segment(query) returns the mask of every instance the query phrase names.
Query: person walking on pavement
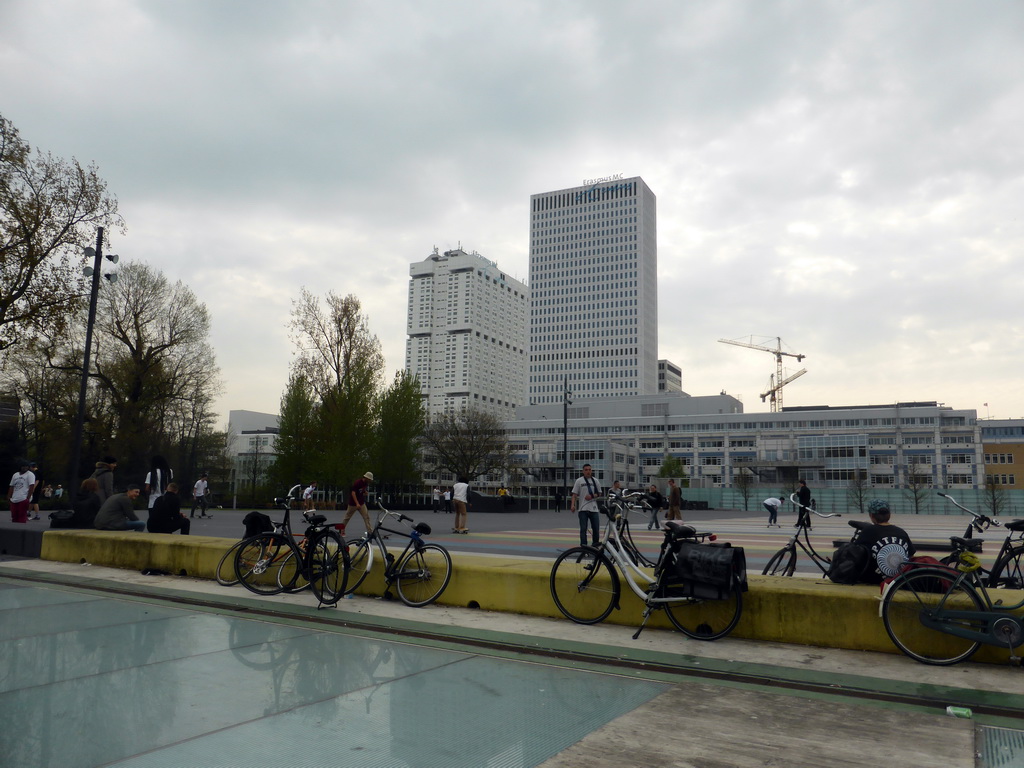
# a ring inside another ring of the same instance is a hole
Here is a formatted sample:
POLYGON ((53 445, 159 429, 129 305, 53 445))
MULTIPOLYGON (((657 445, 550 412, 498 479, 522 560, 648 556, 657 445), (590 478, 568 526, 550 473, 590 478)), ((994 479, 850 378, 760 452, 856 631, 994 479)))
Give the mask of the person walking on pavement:
POLYGON ((811 492, 804 479, 799 479, 799 489, 797 494, 799 507, 798 512, 798 520, 795 527, 806 526, 810 531, 811 527, 811 507, 812 501, 811 496, 811 492))
POLYGON ((669 479, 668 483, 669 487, 669 494, 668 498, 669 506, 669 510, 666 516, 666 520, 682 520, 681 511, 681 502, 682 504, 681 490, 676 484, 674 479, 669 479))
POLYGON ((589 524, 592 534, 592 546, 597 547, 600 541, 600 527, 598 499, 601 493, 601 486, 594 476, 591 464, 583 464, 582 475, 575 482, 572 489, 570 511, 578 513, 580 528, 580 538, 581 546, 587 546, 587 529, 589 524))
POLYGON ((29 520, 40 520, 40 505, 44 483, 36 461, 30 462, 30 470, 36 478, 35 486, 32 493, 30 505, 30 515, 29 520))
POLYGON ((355 513, 359 511, 363 519, 367 531, 372 530, 367 508, 368 486, 374 479, 373 472, 367 471, 364 475, 353 482, 349 490, 346 514, 341 525, 340 533, 344 538, 346 526, 355 513))
POLYGON ((651 507, 651 518, 646 529, 651 530, 661 527, 657 516, 664 505, 665 501, 664 497, 658 490, 657 485, 651 484, 649 488, 646 498, 651 507))
POLYGON ((28 513, 32 497, 36 484, 35 476, 30 470, 29 462, 24 462, 12 477, 7 494, 7 499, 9 503, 12 523, 28 523, 28 513))
POLYGON ((777 517, 779 509, 784 501, 784 497, 774 498, 776 497, 769 497, 762 502, 764 507, 768 512, 768 523, 767 527, 780 527, 777 523, 777 517))
POLYGON ((194 485, 193 492, 193 502, 190 513, 190 518, 193 518, 197 504, 200 508, 200 518, 212 518, 213 516, 206 513, 207 508, 208 480, 208 474, 204 472, 194 485))
POLYGON ((467 509, 469 505, 469 501, 468 497, 469 489, 468 480, 464 477, 460 477, 453 487, 453 491, 455 510, 455 525, 453 529, 453 533, 464 534, 468 534, 470 530, 466 527, 467 521, 467 509))

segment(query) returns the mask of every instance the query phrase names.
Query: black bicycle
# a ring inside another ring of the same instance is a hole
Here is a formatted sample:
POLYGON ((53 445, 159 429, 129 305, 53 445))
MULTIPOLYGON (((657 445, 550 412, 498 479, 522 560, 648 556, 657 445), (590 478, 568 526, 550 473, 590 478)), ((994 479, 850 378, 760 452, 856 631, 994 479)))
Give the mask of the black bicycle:
POLYGON ((284 512, 283 522, 275 525, 275 530, 245 539, 239 547, 235 560, 236 578, 249 590, 259 595, 272 595, 304 588, 303 579, 307 582, 320 604, 333 605, 345 594, 349 576, 350 564, 347 546, 335 528, 326 526, 326 516, 306 511, 302 513, 308 526, 300 543, 292 533, 290 523, 291 503, 297 500, 296 493, 301 486, 295 485, 286 497, 273 500, 284 512))
MULTIPOLYGON (((1018 519, 1004 523, 966 508, 946 493, 938 492, 939 495, 972 516, 962 539, 973 542, 973 532, 983 533, 991 527, 1005 527, 1008 532, 990 570, 980 569, 979 578, 985 586, 991 588, 1024 589, 1024 520, 1018 519)), ((959 553, 955 548, 952 554, 940 559, 943 564, 955 566, 958 562, 959 553)))
POLYGON ((384 523, 390 517, 401 523, 414 523, 412 519, 398 512, 391 512, 378 502, 380 511, 375 526, 361 537, 348 542, 352 550, 350 559, 351 577, 346 593, 352 592, 360 586, 373 568, 375 557, 379 556, 384 565, 385 599, 391 599, 390 587, 394 584, 401 600, 409 606, 420 607, 428 605, 437 600, 449 584, 452 570, 452 560, 447 550, 441 545, 425 542, 423 537, 431 533, 431 527, 425 523, 417 523, 406 530, 385 527, 384 523), (396 558, 384 544, 385 532, 408 538, 408 542, 400 555, 396 558))
POLYGON ((841 517, 841 514, 822 514, 812 507, 801 505, 797 499, 796 494, 791 494, 790 500, 798 509, 809 514, 799 513, 795 532, 786 545, 772 556, 763 570, 761 575, 790 577, 794 575, 798 556, 797 547, 803 550, 823 574, 827 573, 831 564, 831 558, 816 551, 810 541, 808 532, 810 527, 810 512, 821 518, 841 517))

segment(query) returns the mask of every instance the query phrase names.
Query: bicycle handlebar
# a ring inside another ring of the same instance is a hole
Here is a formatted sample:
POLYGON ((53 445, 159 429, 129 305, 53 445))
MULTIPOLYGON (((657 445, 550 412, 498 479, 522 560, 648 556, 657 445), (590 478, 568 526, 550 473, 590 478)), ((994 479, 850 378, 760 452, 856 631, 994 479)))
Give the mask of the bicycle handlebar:
POLYGON ((975 527, 979 532, 983 532, 984 528, 978 526, 990 527, 991 526, 1001 527, 1002 524, 997 520, 988 517, 965 507, 948 494, 938 491, 937 495, 946 499, 962 510, 972 515, 975 519, 973 523, 975 527))
POLYGON ((799 509, 804 509, 812 513, 821 518, 842 517, 842 515, 838 513, 834 513, 824 514, 819 512, 814 508, 802 505, 799 502, 796 498, 796 494, 794 492, 790 497, 790 501, 799 509))

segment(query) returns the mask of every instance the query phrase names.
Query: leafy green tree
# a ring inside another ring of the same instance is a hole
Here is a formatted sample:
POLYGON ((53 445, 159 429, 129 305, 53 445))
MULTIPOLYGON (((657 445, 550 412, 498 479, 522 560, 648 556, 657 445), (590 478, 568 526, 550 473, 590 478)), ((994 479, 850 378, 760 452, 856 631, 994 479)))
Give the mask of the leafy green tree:
POLYGON ((307 483, 317 478, 312 467, 320 451, 319 437, 321 432, 318 415, 318 404, 308 380, 301 374, 293 371, 281 399, 279 421, 279 432, 276 444, 277 457, 270 469, 270 476, 283 495, 284 491, 299 483, 307 483))
POLYGON ((456 478, 463 477, 470 481, 482 476, 494 473, 504 474, 511 465, 511 457, 502 421, 497 416, 481 410, 470 408, 459 412, 442 414, 431 419, 425 430, 423 439, 425 463, 438 470, 452 473, 456 478))
POLYGON ((33 152, 10 121, 0 115, 0 286, 0 352, 27 341, 40 329, 59 335, 65 333, 74 317, 74 309, 87 294, 81 270, 83 248, 93 242, 97 226, 109 227, 121 224, 116 198, 109 193, 95 166, 82 167, 76 160, 67 161, 39 151, 33 152))
POLYGON ((680 458, 675 456, 666 454, 663 458, 657 477, 665 479, 678 479, 680 487, 689 487, 689 480, 686 472, 685 467, 680 458))
POLYGON ((322 301, 303 287, 299 300, 293 305, 291 331, 299 353, 292 370, 307 380, 317 401, 320 430, 315 474, 326 483, 344 486, 365 471, 371 457, 375 408, 384 361, 379 341, 370 331, 358 299, 351 295, 342 298, 330 291, 322 301))
POLYGON ((419 440, 425 428, 425 414, 418 380, 406 372, 399 370, 390 386, 380 396, 376 409, 376 420, 371 463, 380 488, 392 487, 396 492, 402 485, 419 484, 419 440))

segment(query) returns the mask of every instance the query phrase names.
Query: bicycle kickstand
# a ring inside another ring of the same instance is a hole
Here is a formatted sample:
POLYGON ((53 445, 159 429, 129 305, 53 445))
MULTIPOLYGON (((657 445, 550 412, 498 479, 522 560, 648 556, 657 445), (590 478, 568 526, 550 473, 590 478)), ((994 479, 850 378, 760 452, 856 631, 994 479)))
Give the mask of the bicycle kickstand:
POLYGON ((632 637, 633 640, 635 640, 639 637, 645 626, 651 614, 654 609, 650 605, 644 610, 642 621, 640 625, 635 633, 632 637))

